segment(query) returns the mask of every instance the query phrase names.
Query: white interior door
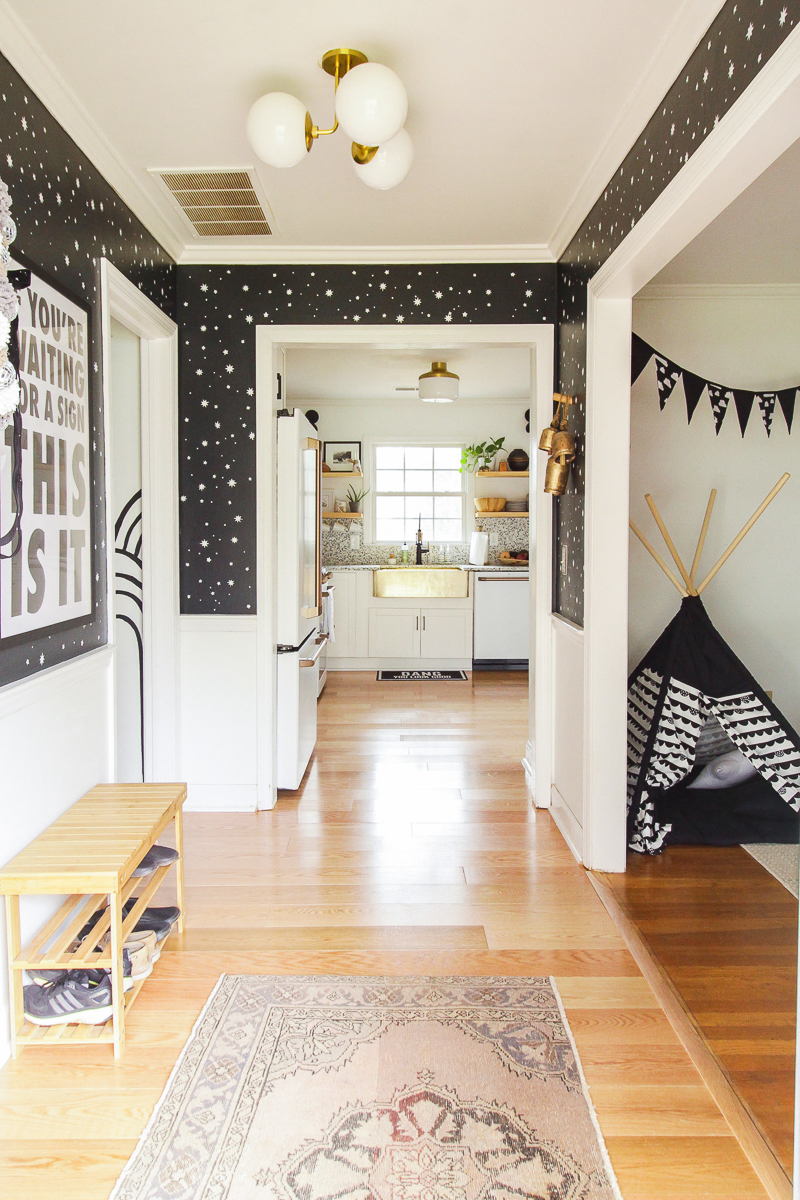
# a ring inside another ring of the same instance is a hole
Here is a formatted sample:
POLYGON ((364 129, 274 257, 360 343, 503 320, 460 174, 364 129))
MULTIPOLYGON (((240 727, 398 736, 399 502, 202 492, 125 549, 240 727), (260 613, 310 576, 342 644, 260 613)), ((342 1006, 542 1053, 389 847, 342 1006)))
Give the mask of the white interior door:
POLYGON ((111 429, 111 475, 113 491, 114 524, 115 660, 117 780, 121 782, 140 782, 143 778, 144 631, 142 540, 141 381, 141 348, 139 336, 111 318, 110 358, 111 393, 109 406, 111 429))

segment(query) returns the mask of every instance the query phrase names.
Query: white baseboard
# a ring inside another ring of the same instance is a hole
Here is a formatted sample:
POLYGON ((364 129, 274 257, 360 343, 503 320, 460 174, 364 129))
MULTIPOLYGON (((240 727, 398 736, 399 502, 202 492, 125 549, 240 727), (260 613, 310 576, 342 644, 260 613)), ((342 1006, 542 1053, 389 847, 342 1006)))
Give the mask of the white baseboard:
POLYGON ((537 808, 546 809, 551 807, 551 803, 550 796, 546 793, 537 799, 536 780, 534 764, 535 760, 533 744, 529 741, 526 744, 526 749, 525 756, 522 760, 522 764, 525 774, 525 778, 527 786, 531 794, 534 805, 537 808))
POLYGON ((555 786, 551 786, 551 802, 550 811, 555 823, 578 863, 582 863, 583 830, 555 786))
POLYGON ((189 784, 184 812, 251 812, 257 810, 257 785, 207 785, 189 784))
POLYGON ((472 660, 468 658, 443 660, 427 659, 353 658, 332 658, 328 656, 328 672, 349 671, 398 670, 420 671, 445 670, 461 670, 472 671, 472 660))

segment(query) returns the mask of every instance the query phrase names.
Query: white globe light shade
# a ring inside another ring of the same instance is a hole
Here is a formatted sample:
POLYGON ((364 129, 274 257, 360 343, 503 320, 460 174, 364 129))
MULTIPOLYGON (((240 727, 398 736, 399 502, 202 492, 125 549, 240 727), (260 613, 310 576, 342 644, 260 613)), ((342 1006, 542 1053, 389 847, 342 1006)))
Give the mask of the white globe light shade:
POLYGON ((265 94, 252 105, 247 118, 246 131, 251 147, 259 158, 270 166, 281 168, 291 167, 302 161, 308 150, 306 140, 306 107, 299 99, 283 92, 265 94))
POLYGON ((459 376, 452 372, 448 372, 446 363, 434 362, 430 371, 420 375, 418 382, 418 394, 421 401, 432 403, 451 403, 459 397, 459 376))
POLYGON ((399 77, 389 68, 377 63, 364 63, 349 70, 339 85, 335 101, 336 117, 347 134, 353 141, 366 146, 378 146, 394 138, 405 123, 408 107, 407 93, 399 77))
POLYGON ((405 129, 401 129, 397 135, 385 144, 379 146, 375 155, 370 161, 364 164, 354 163, 354 168, 357 175, 366 185, 379 190, 387 190, 396 186, 405 179, 413 162, 414 153, 411 138, 405 129))

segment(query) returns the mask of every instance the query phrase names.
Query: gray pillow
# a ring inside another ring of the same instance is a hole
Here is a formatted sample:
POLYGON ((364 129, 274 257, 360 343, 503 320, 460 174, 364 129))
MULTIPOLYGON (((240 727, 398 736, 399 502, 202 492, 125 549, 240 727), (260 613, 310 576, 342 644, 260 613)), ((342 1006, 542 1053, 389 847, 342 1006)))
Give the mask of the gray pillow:
POLYGON ((694 781, 688 785, 688 789, 721 789, 734 786, 757 774, 758 770, 740 750, 733 750, 707 763, 694 781))

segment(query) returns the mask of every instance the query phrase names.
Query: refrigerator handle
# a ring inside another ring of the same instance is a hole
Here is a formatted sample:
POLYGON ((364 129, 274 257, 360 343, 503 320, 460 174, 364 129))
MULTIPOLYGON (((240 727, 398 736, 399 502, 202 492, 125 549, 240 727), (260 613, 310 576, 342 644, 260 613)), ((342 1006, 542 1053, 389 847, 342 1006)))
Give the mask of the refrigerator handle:
POLYGON ((322 612, 322 577, 321 554, 322 490, 322 444, 318 439, 306 438, 302 448, 314 450, 316 455, 316 507, 315 530, 315 609, 303 609, 303 617, 312 617, 320 616, 322 612))

